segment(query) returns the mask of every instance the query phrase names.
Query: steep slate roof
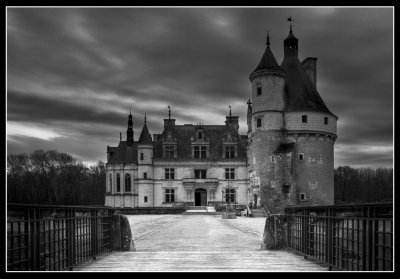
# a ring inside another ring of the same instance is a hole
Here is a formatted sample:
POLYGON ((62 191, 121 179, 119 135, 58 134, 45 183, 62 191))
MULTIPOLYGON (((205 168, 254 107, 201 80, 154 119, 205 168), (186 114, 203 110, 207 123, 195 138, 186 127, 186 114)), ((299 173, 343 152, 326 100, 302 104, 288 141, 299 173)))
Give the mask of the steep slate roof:
POLYGON ((302 65, 297 57, 284 57, 281 67, 286 71, 285 90, 286 104, 285 111, 312 111, 328 113, 336 117, 333 113, 329 111, 321 97, 318 93, 309 77, 304 70, 302 65))
MULTIPOLYGON (((237 141, 238 155, 238 159, 246 159, 246 143, 232 126, 220 125, 203 125, 204 137, 209 139, 209 157, 205 159, 195 159, 198 160, 218 160, 222 159, 223 146, 222 144, 224 135, 227 131, 231 132, 232 137, 236 137, 237 141)), ((193 160, 191 148, 191 137, 195 138, 195 133, 198 127, 194 125, 175 125, 173 129, 173 135, 176 136, 177 142, 177 158, 173 159, 166 159, 169 160, 193 160)), ((165 129, 162 136, 154 145, 154 158, 162 159, 162 138, 166 135, 165 129)))
POLYGON ((109 151, 113 151, 113 155, 111 156, 110 157, 107 163, 115 164, 132 163, 136 163, 137 165, 137 142, 133 142, 132 146, 127 145, 126 141, 120 141, 119 145, 116 147, 110 147, 109 151))
POLYGON ((269 46, 268 45, 258 65, 254 71, 250 74, 250 76, 254 73, 258 71, 267 70, 274 70, 284 72, 284 70, 280 67, 275 58, 269 46))
MULTIPOLYGON (((287 75, 285 82, 285 111, 289 112, 293 111, 311 111, 328 113, 337 118, 326 106, 306 72, 304 70, 299 60, 297 55, 285 55, 283 60, 281 66, 285 71, 287 75)), ((291 32, 286 40, 291 41, 297 40, 291 32)))
POLYGON ((138 144, 152 144, 152 139, 147 127, 146 123, 145 123, 142 130, 139 140, 138 144))

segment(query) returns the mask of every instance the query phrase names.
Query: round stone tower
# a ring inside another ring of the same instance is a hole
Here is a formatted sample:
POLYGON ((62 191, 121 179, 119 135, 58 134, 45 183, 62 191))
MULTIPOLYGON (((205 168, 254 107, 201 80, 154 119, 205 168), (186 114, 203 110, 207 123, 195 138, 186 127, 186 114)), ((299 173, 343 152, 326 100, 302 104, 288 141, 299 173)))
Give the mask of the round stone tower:
POLYGON ((316 89, 316 58, 307 58, 301 63, 298 58, 298 39, 294 36, 291 25, 289 35, 284 41, 284 58, 282 64, 278 65, 270 49, 269 37, 267 37, 267 48, 257 68, 251 73, 250 78, 252 86, 252 102, 248 102, 248 118, 249 127, 248 136, 249 141, 248 154, 250 183, 249 194, 254 203, 264 205, 271 213, 282 213, 285 206, 318 204, 323 205, 333 204, 334 200, 333 161, 333 146, 336 139, 336 122, 338 118, 328 110, 318 93, 316 89))
POLYGON ((252 85, 252 100, 249 104, 249 128, 248 134, 249 144, 248 155, 250 184, 249 193, 249 197, 255 207, 259 207, 260 203, 264 205, 272 203, 266 201, 266 197, 277 199, 275 196, 264 192, 274 184, 274 160, 271 156, 285 138, 283 132, 284 122, 285 94, 285 83, 286 73, 278 64, 270 48, 269 34, 267 37, 267 46, 259 64, 249 77, 252 85))
POLYGON ((301 63, 298 57, 298 39, 294 36, 291 25, 288 37, 284 41, 284 58, 281 66, 287 74, 285 82, 285 92, 286 100, 284 117, 285 117, 284 126, 287 142, 292 144, 293 148, 292 153, 292 176, 295 184, 291 193, 295 196, 293 203, 299 205, 329 205, 334 203, 334 143, 337 137, 337 123, 338 117, 329 111, 316 89, 316 58, 307 58, 301 63))

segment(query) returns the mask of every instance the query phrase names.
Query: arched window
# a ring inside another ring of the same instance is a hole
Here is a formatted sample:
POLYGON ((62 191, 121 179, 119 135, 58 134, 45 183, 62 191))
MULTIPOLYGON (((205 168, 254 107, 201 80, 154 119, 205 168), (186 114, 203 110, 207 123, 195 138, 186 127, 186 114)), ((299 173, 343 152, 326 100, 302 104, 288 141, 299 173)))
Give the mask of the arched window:
POLYGON ((130 192, 131 190, 131 181, 130 174, 126 174, 125 177, 125 192, 130 192))
POLYGON ((117 187, 116 192, 120 193, 119 192, 121 191, 120 186, 120 175, 118 172, 117 177, 117 187))
POLYGON ((112 188, 112 175, 110 172, 109 177, 109 188, 108 188, 110 192, 112 188))

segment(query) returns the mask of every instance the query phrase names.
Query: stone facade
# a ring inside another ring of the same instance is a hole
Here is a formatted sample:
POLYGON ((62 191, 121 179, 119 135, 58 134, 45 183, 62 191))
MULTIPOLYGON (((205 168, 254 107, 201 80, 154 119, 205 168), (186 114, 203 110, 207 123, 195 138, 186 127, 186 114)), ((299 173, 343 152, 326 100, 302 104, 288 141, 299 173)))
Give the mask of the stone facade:
POLYGON ((169 207, 185 205, 207 205, 233 203, 245 205, 248 203, 248 174, 246 150, 247 146, 247 136, 239 135, 238 117, 229 115, 225 125, 175 125, 175 119, 164 119, 164 132, 154 135, 154 141, 150 135, 145 124, 139 140, 131 143, 132 149, 128 145, 128 141, 121 141, 117 147, 108 147, 106 206, 126 208, 135 207, 169 207), (129 174, 130 182, 122 178, 129 174), (119 187, 117 181, 118 174, 120 178, 119 187), (131 183, 130 188, 125 185, 131 183))
POLYGON ((248 130, 247 135, 239 135, 238 116, 227 115, 225 125, 177 125, 171 117, 164 119, 164 130, 159 134, 155 134, 151 137, 145 121, 142 132, 138 141, 134 141, 132 115, 129 116, 127 136, 127 141, 120 140, 118 147, 107 147, 107 182, 106 205, 125 208, 134 207, 167 207, 183 205, 210 205, 230 202, 245 205, 251 203, 254 207, 265 206, 270 213, 282 213, 285 206, 294 205, 328 205, 334 203, 333 168, 334 143, 336 139, 337 123, 337 116, 330 112, 323 102, 316 89, 316 58, 306 58, 301 64, 298 58, 298 41, 290 30, 289 36, 284 42, 284 58, 280 66, 276 61, 269 47, 269 37, 265 52, 257 68, 250 74, 251 90, 251 98, 248 102, 247 120, 248 130))

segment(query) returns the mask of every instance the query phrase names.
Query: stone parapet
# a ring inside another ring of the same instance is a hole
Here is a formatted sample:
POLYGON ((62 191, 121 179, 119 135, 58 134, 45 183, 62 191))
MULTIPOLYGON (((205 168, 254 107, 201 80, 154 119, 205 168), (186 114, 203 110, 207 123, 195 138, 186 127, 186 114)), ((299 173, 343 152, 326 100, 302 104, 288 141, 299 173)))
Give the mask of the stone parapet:
POLYGON ((278 250, 286 248, 286 244, 287 228, 286 218, 284 214, 269 214, 266 219, 263 237, 262 243, 260 249, 263 250, 278 250))

